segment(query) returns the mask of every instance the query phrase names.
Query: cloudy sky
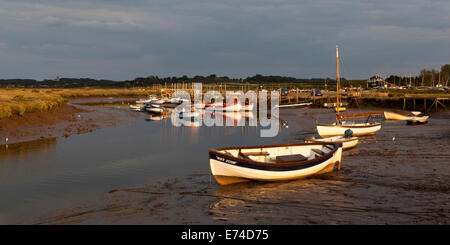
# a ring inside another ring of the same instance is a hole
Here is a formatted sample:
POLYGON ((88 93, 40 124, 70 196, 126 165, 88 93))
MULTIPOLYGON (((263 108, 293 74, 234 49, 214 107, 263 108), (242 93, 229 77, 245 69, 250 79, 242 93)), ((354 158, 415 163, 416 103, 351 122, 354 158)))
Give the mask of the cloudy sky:
POLYGON ((450 63, 450 0, 381 0, 377 1, 359 0, 139 0, 85 0, 69 1, 65 0, 11 1, 0 0, 0 78, 28 78, 39 79, 61 77, 86 77, 119 80, 151 75, 165 76, 198 75, 214 74, 238 78, 257 74, 294 76, 303 78, 335 76, 334 53, 335 45, 339 45, 343 62, 342 76, 352 79, 365 79, 374 73, 406 75, 416 75, 421 68, 439 68, 441 64, 450 63))

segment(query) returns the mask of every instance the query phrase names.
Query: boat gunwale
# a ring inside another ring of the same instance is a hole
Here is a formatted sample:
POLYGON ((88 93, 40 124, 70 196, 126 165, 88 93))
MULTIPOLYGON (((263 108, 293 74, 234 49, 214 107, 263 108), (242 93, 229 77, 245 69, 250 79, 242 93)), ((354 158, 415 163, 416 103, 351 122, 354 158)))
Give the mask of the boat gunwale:
POLYGON ((308 143, 286 144, 271 145, 257 146, 230 147, 214 149, 209 149, 208 152, 217 156, 223 157, 223 158, 235 161, 252 165, 268 167, 292 167, 309 164, 326 160, 330 158, 335 154, 338 149, 342 147, 342 143, 322 143, 316 142, 318 143, 308 143), (326 154, 322 156, 309 160, 305 161, 301 161, 280 163, 272 163, 256 161, 237 157, 223 153, 218 152, 222 150, 241 149, 247 149, 260 148, 258 149, 267 148, 283 147, 296 146, 305 146, 307 145, 333 145, 334 149, 326 154))
POLYGON ((368 128, 377 126, 381 126, 383 124, 379 123, 375 123, 370 125, 364 126, 363 125, 359 126, 342 125, 341 123, 340 125, 334 124, 326 124, 316 123, 316 126, 327 126, 334 127, 338 126, 342 128, 368 128))
MULTIPOLYGON (((328 138, 321 138, 319 139, 306 139, 305 141, 317 142, 332 143, 332 141, 325 141, 328 138), (320 140, 324 140, 324 141, 320 141, 320 140)), ((358 137, 354 136, 353 137, 347 138, 345 138, 341 140, 338 141, 342 142, 348 142, 358 140, 358 137)), ((327 137, 329 138, 338 137, 340 136, 334 136, 332 137, 327 137)), ((336 143, 338 143, 337 141, 336 143)))

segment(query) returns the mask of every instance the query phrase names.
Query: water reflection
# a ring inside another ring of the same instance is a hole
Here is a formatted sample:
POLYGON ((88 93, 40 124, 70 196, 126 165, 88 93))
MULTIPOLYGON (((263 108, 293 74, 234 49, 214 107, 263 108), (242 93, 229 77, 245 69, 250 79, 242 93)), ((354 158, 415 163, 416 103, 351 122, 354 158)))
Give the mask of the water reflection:
POLYGON ((5 161, 1 162, 8 162, 9 158, 15 157, 31 152, 40 152, 45 154, 49 151, 54 150, 55 146, 57 142, 57 137, 51 138, 44 138, 32 141, 11 144, 1 145, 0 148, 0 158, 5 161))

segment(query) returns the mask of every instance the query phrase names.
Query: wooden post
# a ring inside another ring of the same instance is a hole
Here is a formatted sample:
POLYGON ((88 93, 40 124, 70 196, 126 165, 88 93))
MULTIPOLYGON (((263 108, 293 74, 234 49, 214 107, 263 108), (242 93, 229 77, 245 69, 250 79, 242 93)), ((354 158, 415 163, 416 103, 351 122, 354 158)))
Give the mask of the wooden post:
POLYGON ((426 106, 426 98, 424 98, 424 109, 425 113, 427 109, 426 106))
POLYGON ((437 113, 438 110, 438 100, 436 97, 435 102, 435 107, 437 113))

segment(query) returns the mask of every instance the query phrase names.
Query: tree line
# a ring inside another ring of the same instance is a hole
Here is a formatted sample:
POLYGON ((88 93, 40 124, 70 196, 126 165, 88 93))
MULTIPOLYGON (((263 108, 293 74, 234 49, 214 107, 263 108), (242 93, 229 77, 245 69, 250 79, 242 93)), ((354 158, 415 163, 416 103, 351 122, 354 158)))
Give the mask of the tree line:
POLYGON ((444 86, 448 86, 450 79, 450 64, 446 64, 442 66, 440 70, 430 69, 432 70, 422 69, 418 75, 414 76, 402 76, 392 75, 387 78, 386 81, 392 84, 399 86, 411 85, 412 86, 424 86, 428 87, 430 86, 435 87, 440 85, 444 86))
MULTIPOLYGON (((222 83, 243 84, 284 84, 307 85, 330 88, 331 89, 336 86, 336 79, 330 78, 298 78, 286 76, 267 76, 259 74, 244 79, 240 78, 230 78, 226 76, 218 76, 212 74, 208 76, 197 76, 189 77, 185 75, 178 77, 166 77, 162 78, 153 75, 146 77, 138 77, 132 80, 119 81, 107 80, 100 80, 88 78, 69 78, 47 79, 40 81, 29 79, 0 79, 0 87, 54 88, 68 88, 91 87, 113 87, 117 88, 124 87, 128 88, 133 87, 143 87, 150 86, 157 84, 189 83, 198 82, 207 84, 212 83, 218 84, 222 83)), ((434 86, 438 84, 447 85, 450 78, 450 64, 446 64, 441 67, 440 71, 434 69, 430 70, 423 69, 418 76, 411 77, 392 75, 387 78, 386 82, 399 86, 403 85, 422 86, 434 86)), ((367 87, 367 80, 348 80, 344 78, 340 78, 340 84, 344 87, 367 87)))

